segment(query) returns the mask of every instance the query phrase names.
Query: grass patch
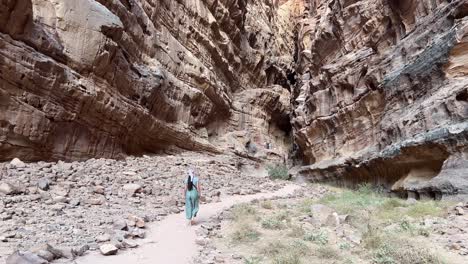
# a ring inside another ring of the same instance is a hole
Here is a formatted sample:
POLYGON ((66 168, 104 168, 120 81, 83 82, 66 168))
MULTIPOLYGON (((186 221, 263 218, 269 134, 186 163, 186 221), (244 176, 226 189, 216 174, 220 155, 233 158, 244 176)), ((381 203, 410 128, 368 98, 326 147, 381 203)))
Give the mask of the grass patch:
POLYGON ((305 231, 303 227, 299 225, 293 225, 289 228, 291 229, 289 233, 288 234, 290 237, 299 238, 304 236, 305 235, 305 231))
POLYGON ((261 234, 255 229, 249 225, 244 223, 245 224, 240 224, 236 229, 231 235, 231 239, 232 243, 236 244, 237 243, 249 243, 253 242, 258 241, 261 234))
POLYGON ((414 243, 408 243, 408 241, 401 241, 401 240, 397 243, 390 241, 388 241, 375 251, 372 259, 373 263, 380 264, 412 264, 416 263, 433 264, 440 264, 445 262, 436 254, 424 247, 414 243))
POLYGON ((321 258, 322 259, 332 259, 337 260, 341 259, 341 256, 339 251, 333 247, 328 245, 324 245, 326 246, 321 246, 317 248, 316 253, 317 257, 321 258))
POLYGON ((420 218, 426 216, 442 216, 449 204, 447 203, 435 201, 420 201, 410 206, 408 206, 408 208, 407 215, 414 218, 420 218))
POLYGON ((267 165, 266 170, 267 168, 268 175, 270 178, 276 180, 276 179, 283 180, 289 180, 290 178, 288 169, 285 165, 281 164, 278 164, 274 165, 267 165))
POLYGON ((377 193, 375 193, 369 185, 362 185, 356 190, 345 190, 340 193, 326 196, 319 201, 319 202, 334 208, 341 214, 352 214, 353 212, 373 207, 382 205, 385 201, 386 198, 377 193))
POLYGON ((304 236, 304 240, 307 241, 312 242, 318 245, 326 245, 328 242, 328 236, 326 232, 322 230, 319 230, 319 231, 315 233, 311 232, 307 232, 304 236))
POLYGON ((245 258, 244 260, 244 264, 259 264, 261 263, 261 259, 263 258, 259 257, 251 257, 249 258, 245 258))
POLYGON ((307 255, 310 251, 309 247, 306 244, 299 240, 295 240, 288 244, 285 244, 279 241, 270 242, 267 246, 263 248, 262 253, 268 257, 272 259, 272 263, 277 264, 297 264, 301 263, 301 258, 307 255))
MULTIPOLYGON (((379 230, 373 230, 364 235, 364 246, 371 252, 372 258, 372 263, 381 264, 415 264, 413 263, 435 264, 444 263, 440 257, 434 252, 427 248, 426 244, 414 239, 414 236, 408 234, 406 235, 401 233, 397 234, 384 232, 379 230)), ((404 228, 408 229, 412 228, 407 224, 403 224, 404 228)))
POLYGON ((268 218, 263 220, 262 220, 261 224, 262 228, 273 230, 285 229, 285 224, 281 221, 275 218, 268 218))
POLYGON ((273 205, 272 201, 268 200, 264 201, 261 204, 261 206, 262 208, 270 210, 273 209, 273 205))
POLYGON ((256 208, 249 204, 241 204, 234 206, 232 209, 232 216, 234 221, 239 222, 250 218, 254 218, 257 214, 258 213, 256 209, 256 208))

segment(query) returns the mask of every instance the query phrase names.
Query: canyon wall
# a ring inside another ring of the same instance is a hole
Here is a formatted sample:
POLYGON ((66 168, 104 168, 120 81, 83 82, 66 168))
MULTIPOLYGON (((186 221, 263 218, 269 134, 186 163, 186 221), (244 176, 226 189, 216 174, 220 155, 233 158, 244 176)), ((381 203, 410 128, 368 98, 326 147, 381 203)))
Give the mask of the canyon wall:
POLYGON ((289 105, 276 107, 285 100, 278 98, 289 98, 287 75, 293 68, 294 38, 294 15, 301 8, 300 1, 192 0, 1 0, 0 5, 0 160, 8 160, 17 157, 26 160, 84 159, 94 157, 120 158, 128 154, 156 153, 160 151, 182 149, 219 153, 231 148, 234 143, 224 144, 221 138, 226 133, 233 133, 241 126, 235 96, 251 89, 279 86, 288 93, 271 89, 260 99, 262 117, 250 134, 268 135, 269 124, 281 133, 271 111, 281 110, 280 116, 288 116, 289 105))
POLYGON ((438 197, 444 194, 468 194, 467 168, 468 114, 468 4, 466 0, 360 0, 93 0, 0 0, 0 161, 18 157, 25 160, 72 160, 99 157, 119 158, 124 156, 184 149, 217 153, 230 152, 253 158, 284 159, 291 155, 302 163, 299 173, 312 181, 335 181, 346 185, 367 182, 379 184, 406 195, 438 197))
POLYGON ((325 180, 351 184, 362 182, 373 182, 416 197, 439 197, 445 194, 468 194, 467 162, 468 154, 468 1, 414 0, 311 0, 306 3, 306 10, 298 26, 298 83, 293 92, 293 126, 297 144, 302 151, 302 158, 307 165, 300 172, 311 180, 325 180))

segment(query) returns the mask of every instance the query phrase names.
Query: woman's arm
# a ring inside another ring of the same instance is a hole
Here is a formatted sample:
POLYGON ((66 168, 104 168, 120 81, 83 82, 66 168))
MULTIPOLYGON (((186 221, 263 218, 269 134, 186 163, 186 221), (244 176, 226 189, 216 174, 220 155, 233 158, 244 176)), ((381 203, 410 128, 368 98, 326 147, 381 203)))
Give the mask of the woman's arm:
POLYGON ((199 196, 200 198, 201 196, 201 189, 200 182, 197 182, 197 189, 199 196))

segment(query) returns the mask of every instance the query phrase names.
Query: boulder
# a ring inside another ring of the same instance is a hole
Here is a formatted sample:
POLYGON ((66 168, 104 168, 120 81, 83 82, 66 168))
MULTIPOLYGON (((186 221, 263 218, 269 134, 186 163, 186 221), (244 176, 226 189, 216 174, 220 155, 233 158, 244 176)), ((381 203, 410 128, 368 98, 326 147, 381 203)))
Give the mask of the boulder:
POLYGON ((1 182, 3 183, 0 183, 0 193, 6 194, 7 195, 11 195, 23 193, 25 190, 18 186, 16 186, 10 183, 5 182, 1 182))
POLYGON ((27 251, 16 251, 6 259, 6 264, 45 264, 49 263, 48 261, 31 252, 27 251))
POLYGON ((312 216, 312 221, 317 224, 321 225, 325 225, 329 221, 329 217, 332 216, 335 211, 331 208, 327 206, 320 204, 315 204, 310 207, 312 216))

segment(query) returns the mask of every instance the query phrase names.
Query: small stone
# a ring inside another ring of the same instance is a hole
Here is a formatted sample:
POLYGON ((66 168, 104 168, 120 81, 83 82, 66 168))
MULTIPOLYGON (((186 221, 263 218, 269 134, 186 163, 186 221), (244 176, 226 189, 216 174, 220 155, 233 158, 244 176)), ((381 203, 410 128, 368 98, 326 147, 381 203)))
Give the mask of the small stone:
POLYGON ((0 236, 0 241, 3 242, 8 242, 8 239, 4 236, 0 236))
POLYGON ((91 248, 87 245, 82 245, 81 247, 77 247, 72 249, 72 252, 74 256, 82 256, 91 248))
POLYGON ((14 158, 10 163, 10 165, 14 168, 24 168, 26 166, 24 162, 23 162, 19 159, 18 158, 14 158))
POLYGON ((38 180, 37 184, 38 188, 44 191, 45 191, 49 190, 50 184, 50 183, 49 179, 46 178, 42 178, 38 180))
POLYGON ((461 246, 457 243, 453 243, 450 245, 450 249, 455 250, 460 250, 461 248, 461 246))
POLYGON ((204 246, 207 244, 207 239, 206 239, 202 237, 197 237, 195 241, 197 245, 204 246))
POLYGON ((464 215, 465 214, 464 210, 460 207, 456 207, 455 210, 456 210, 456 214, 459 215, 464 215))
POLYGON ((144 238, 146 234, 145 231, 142 230, 138 228, 135 228, 131 230, 130 235, 131 236, 133 237, 144 238))
POLYGON ((127 184, 123 186, 123 190, 126 191, 124 192, 131 196, 135 196, 136 193, 141 192, 142 188, 142 186, 138 184, 127 184))
POLYGON ((52 198, 52 201, 55 203, 65 203, 67 202, 67 198, 63 196, 56 196, 52 198))
POLYGON ((103 242, 107 242, 111 240, 111 236, 110 235, 106 233, 106 234, 101 235, 97 237, 96 238, 96 242, 100 243, 103 242))
POLYGON ((136 226, 140 228, 144 228, 145 226, 145 222, 142 218, 132 215, 131 214, 128 218, 128 219, 136 224, 133 226, 136 226))
POLYGON ((108 243, 100 246, 99 249, 102 255, 108 256, 109 255, 113 255, 117 254, 118 250, 119 249, 112 244, 108 243))
POLYGON ((99 186, 95 186, 94 191, 94 193, 99 194, 104 194, 105 192, 105 188, 103 186, 97 185, 99 186))
POLYGON ((124 240, 122 243, 125 248, 135 248, 139 246, 138 244, 132 241, 128 240, 124 240))

